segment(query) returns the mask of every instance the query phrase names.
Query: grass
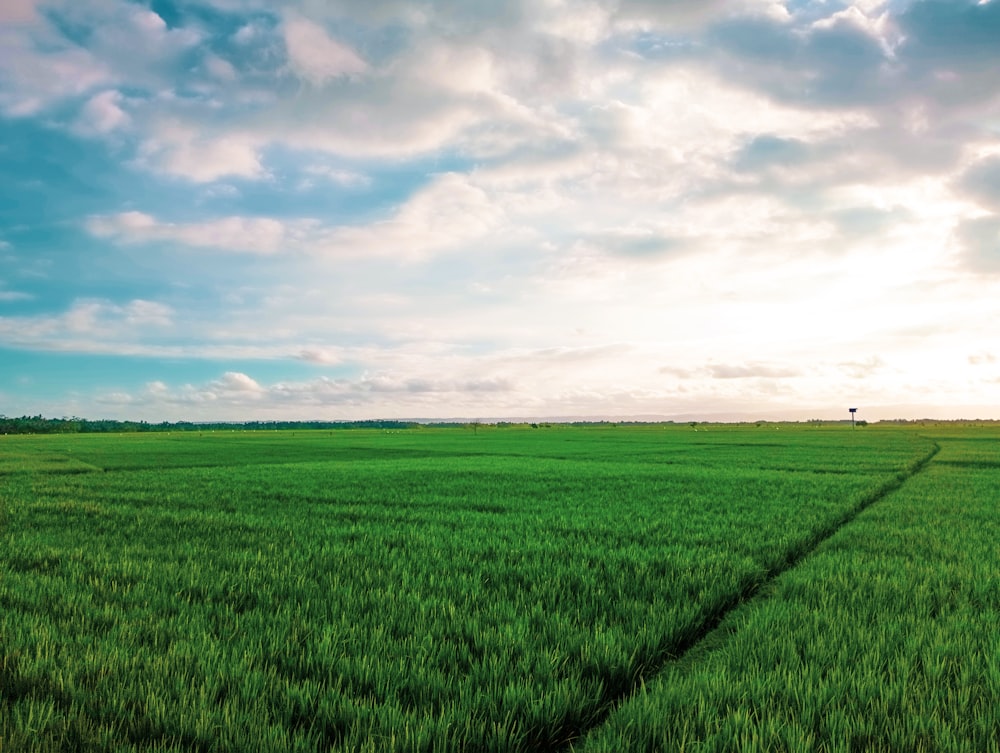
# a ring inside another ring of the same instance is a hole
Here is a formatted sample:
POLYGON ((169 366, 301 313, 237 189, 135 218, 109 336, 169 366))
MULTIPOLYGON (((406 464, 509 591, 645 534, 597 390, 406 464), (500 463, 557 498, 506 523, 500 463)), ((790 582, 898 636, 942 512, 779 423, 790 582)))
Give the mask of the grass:
POLYGON ((953 431, 936 436, 943 449, 920 474, 824 542, 813 555, 769 585, 765 598, 755 599, 729 616, 715 633, 681 661, 673 663, 612 715, 607 723, 577 747, 582 751, 805 751, 998 751, 1000 744, 1000 592, 995 575, 1000 569, 1000 513, 997 506, 1000 472, 1000 435, 964 436, 953 431))
MULTIPOLYGON (((105 436, 0 437, 0 741, 11 750, 249 750, 351 751, 550 750, 573 744, 595 750, 659 745, 680 737, 647 719, 661 713, 662 694, 698 675, 695 659, 709 629, 729 613, 716 635, 735 635, 750 605, 784 603, 778 585, 808 570, 820 555, 799 560, 835 530, 822 552, 940 468, 960 476, 969 470, 953 463, 994 463, 991 444, 952 437, 927 439, 909 430, 747 427, 577 427, 513 429, 241 433, 105 436), (936 441, 944 448, 926 470, 886 497, 926 461, 936 441)), ((690 737, 695 750, 743 739, 737 726, 709 734, 710 725, 690 737)), ((828 571, 800 588, 824 593, 840 582, 828 571)), ((729 675, 708 668, 704 687, 730 686, 729 675)), ((837 732, 809 726, 814 742, 837 732)), ((837 687, 853 681, 848 662, 837 687)), ((705 696, 706 719, 720 710, 705 696)), ((957 740, 978 740, 961 727, 957 740)), ((718 661, 721 649, 697 661, 718 661)))

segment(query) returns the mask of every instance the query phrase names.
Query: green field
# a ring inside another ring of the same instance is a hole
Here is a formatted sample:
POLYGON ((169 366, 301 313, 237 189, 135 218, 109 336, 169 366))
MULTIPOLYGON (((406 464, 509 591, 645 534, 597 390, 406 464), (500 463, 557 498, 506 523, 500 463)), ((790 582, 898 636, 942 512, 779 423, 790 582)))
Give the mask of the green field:
POLYGON ((996 751, 1000 737, 1000 429, 974 427, 761 425, 438 429, 27 436, 0 436, 0 751, 246 751, 853 750, 996 751))

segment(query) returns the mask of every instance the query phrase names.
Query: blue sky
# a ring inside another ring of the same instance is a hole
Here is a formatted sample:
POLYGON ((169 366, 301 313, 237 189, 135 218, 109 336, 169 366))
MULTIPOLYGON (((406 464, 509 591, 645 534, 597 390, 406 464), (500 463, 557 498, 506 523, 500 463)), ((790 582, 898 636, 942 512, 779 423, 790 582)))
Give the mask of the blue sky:
POLYGON ((524 0, 520 2, 307 0, 6 0, 0 6, 0 413, 149 420, 566 417, 842 418, 856 405, 862 418, 1000 416, 1000 3, 957 0, 715 0, 524 0))

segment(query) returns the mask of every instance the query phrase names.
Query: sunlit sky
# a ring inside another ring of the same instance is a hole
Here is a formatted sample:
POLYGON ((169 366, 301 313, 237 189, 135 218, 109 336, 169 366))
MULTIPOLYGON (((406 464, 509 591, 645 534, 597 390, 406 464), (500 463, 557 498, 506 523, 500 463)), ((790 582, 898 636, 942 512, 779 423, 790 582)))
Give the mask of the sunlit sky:
POLYGON ((1000 3, 959 0, 523 0, 516 2, 365 0, 1 0, 0 5, 0 414, 165 420, 571 417, 664 417, 738 420, 843 418, 856 406, 859 418, 1000 418, 1000 3))

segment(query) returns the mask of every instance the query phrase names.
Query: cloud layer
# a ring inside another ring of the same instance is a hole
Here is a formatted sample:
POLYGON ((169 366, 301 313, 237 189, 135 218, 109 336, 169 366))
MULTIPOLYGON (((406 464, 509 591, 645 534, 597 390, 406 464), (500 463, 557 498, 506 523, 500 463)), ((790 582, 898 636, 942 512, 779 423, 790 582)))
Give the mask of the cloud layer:
POLYGON ((13 210, 0 210, 0 345, 10 352, 2 412, 105 412, 172 418, 567 415, 688 414, 839 415, 847 402, 916 415, 997 404, 996 285, 1000 269, 1000 2, 917 0, 678 2, 558 0, 530 3, 176 0, 147 7, 122 0, 18 0, 0 9, 0 193, 13 210), (80 387, 67 376, 60 394, 23 388, 31 353, 134 359, 135 373, 80 387), (157 365, 180 357, 210 365, 212 378, 153 378, 157 365))

